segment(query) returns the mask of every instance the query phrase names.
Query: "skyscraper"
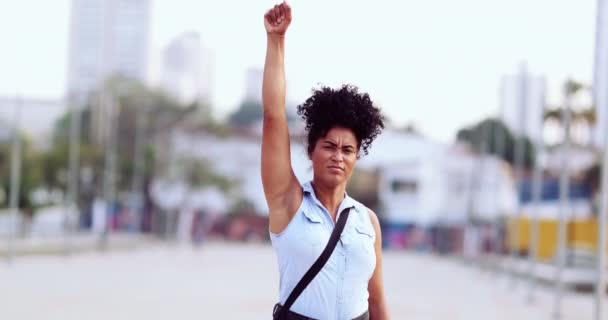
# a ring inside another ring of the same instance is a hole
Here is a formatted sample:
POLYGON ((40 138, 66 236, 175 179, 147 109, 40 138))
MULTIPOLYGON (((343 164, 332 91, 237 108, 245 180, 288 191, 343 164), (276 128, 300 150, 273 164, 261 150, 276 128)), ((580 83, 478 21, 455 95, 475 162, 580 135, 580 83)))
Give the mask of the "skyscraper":
POLYGON ((500 100, 502 111, 501 117, 504 122, 514 134, 527 136, 535 141, 539 141, 542 137, 543 114, 545 105, 545 82, 544 77, 534 75, 528 72, 524 65, 518 74, 513 75, 503 76, 501 81, 500 100))
MULTIPOLYGON (((138 80, 143 82, 147 82, 149 30, 151 8, 150 0, 72 0, 71 7, 68 71, 67 96, 70 100, 77 96, 79 105, 111 75, 120 75, 138 80)), ((104 103, 94 104, 93 113, 92 137, 99 142, 103 141, 108 120, 112 117, 104 103)), ((103 101, 111 101, 110 98, 103 101)))
POLYGON ((187 32, 178 36, 171 41, 163 51, 162 63, 161 84, 166 91, 180 102, 184 104, 188 104, 198 100, 202 100, 210 102, 211 98, 213 70, 214 61, 212 51, 204 47, 199 34, 195 32, 187 32))
POLYGON ((150 0, 72 0, 70 28, 70 36, 68 70, 68 94, 85 94, 89 93, 102 83, 110 75, 119 74, 146 82, 148 53, 150 9, 150 0))

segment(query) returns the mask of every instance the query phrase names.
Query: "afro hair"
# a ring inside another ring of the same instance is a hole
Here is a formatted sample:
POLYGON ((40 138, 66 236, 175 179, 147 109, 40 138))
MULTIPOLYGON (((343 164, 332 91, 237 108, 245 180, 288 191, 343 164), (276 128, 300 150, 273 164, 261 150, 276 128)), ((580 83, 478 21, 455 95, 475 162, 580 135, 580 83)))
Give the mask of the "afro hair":
POLYGON ((318 89, 313 89, 312 95, 302 104, 298 106, 297 113, 305 123, 305 128, 308 133, 308 153, 311 154, 318 139, 323 138, 333 127, 342 127, 352 130, 358 143, 358 148, 366 156, 372 142, 381 132, 384 127, 384 118, 379 109, 373 103, 367 93, 359 93, 358 87, 351 85, 343 85, 340 89, 334 89, 323 86, 318 89))

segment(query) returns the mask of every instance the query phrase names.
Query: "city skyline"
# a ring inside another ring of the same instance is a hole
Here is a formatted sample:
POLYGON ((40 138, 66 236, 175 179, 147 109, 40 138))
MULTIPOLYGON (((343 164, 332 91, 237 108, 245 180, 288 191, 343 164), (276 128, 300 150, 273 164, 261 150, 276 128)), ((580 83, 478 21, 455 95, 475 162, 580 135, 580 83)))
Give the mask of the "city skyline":
MULTIPOLYGON (((383 2, 373 6, 359 1, 290 1, 294 11, 294 21, 288 36, 286 66, 290 100, 302 101, 317 84, 338 85, 345 82, 352 83, 367 91, 396 125, 414 124, 430 137, 442 141, 452 140, 456 130, 498 112, 498 91, 500 80, 505 74, 515 74, 520 61, 526 60, 532 73, 546 76, 549 102, 559 96, 555 89, 569 76, 588 83, 592 81, 595 16, 595 1, 539 1, 528 3, 522 0, 506 3, 468 0, 459 2, 435 1, 420 3, 399 3, 383 2)), ((261 16, 275 1, 217 3, 177 0, 172 2, 152 1, 151 43, 149 72, 152 85, 158 82, 161 49, 175 36, 185 31, 199 31, 204 45, 214 50, 216 56, 213 105, 217 114, 223 117, 236 108, 245 94, 246 69, 263 66, 265 42, 261 16), (234 22, 225 23, 227 13, 234 22)), ((0 95, 16 95, 50 97, 62 96, 65 91, 69 0, 59 0, 51 4, 26 1, 7 4, 5 12, 28 12, 33 20, 48 26, 43 34, 35 25, 25 25, 16 13, 0 22, 2 33, 21 28, 22 38, 0 33, 10 48, 0 66, 5 71, 1 77, 0 95), (46 55, 35 54, 43 48, 46 55), (35 5, 39 10, 28 10, 35 5)))

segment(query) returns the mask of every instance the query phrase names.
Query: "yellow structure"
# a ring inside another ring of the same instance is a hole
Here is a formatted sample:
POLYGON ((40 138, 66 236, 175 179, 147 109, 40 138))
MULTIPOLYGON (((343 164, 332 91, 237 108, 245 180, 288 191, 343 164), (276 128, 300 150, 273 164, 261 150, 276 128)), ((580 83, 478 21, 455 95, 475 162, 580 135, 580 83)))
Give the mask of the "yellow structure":
MULTIPOLYGON (((597 250, 597 221, 594 217, 585 219, 576 219, 567 222, 567 247, 573 249, 597 250)), ((555 253, 557 247, 558 219, 540 219, 539 223, 538 246, 537 257, 541 260, 548 260, 552 259, 555 253)), ((507 228, 507 243, 510 248, 515 248, 521 252, 530 252, 530 231, 531 226, 529 217, 523 216, 520 218, 512 218, 508 221, 507 228)))

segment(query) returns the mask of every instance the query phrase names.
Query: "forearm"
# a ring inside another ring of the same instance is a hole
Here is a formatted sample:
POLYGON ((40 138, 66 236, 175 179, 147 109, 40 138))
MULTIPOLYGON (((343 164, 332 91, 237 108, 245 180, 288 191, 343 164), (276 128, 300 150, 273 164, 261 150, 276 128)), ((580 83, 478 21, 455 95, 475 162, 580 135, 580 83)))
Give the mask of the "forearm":
POLYGON ((284 62, 284 36, 274 35, 267 35, 267 47, 265 64, 263 78, 262 94, 264 113, 265 116, 284 116, 285 110, 285 91, 286 93, 284 62))
POLYGON ((370 301, 369 306, 369 308, 370 320, 389 320, 388 311, 385 303, 380 301, 370 301))

